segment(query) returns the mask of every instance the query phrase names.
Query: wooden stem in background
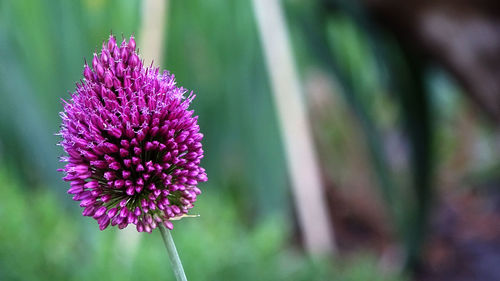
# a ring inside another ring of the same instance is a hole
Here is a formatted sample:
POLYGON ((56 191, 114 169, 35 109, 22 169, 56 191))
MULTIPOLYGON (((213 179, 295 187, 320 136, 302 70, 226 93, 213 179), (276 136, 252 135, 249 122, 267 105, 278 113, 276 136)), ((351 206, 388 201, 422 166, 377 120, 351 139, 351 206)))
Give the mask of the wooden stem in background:
POLYGON ((265 57, 273 93, 275 106, 277 112, 287 160, 288 172, 291 178, 293 193, 299 221, 307 252, 311 254, 318 254, 333 253, 336 249, 334 241, 333 229, 328 216, 324 191, 320 176, 320 172, 308 119, 302 96, 303 91, 294 62, 287 29, 279 0, 253 0, 254 12, 265 57))

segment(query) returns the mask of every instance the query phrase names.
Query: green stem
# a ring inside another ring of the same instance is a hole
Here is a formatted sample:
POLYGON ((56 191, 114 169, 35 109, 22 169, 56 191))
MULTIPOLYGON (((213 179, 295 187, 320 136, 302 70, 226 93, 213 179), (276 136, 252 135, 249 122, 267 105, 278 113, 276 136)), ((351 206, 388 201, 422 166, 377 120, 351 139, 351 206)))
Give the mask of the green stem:
POLYGON ((186 275, 185 275, 183 267, 177 251, 172 237, 170 231, 166 229, 161 223, 159 228, 164 242, 167 249, 168 255, 177 281, 187 281, 186 275))

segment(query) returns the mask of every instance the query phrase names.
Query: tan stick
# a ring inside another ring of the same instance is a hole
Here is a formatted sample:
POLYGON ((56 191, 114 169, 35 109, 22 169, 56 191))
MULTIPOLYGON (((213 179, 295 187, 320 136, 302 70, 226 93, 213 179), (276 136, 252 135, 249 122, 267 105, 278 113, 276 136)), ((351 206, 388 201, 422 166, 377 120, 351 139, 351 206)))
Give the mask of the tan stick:
POLYGON ((144 0, 142 8, 142 20, 140 32, 140 45, 139 43, 141 57, 144 61, 145 66, 149 66, 153 60, 156 67, 160 66, 165 52, 164 44, 166 43, 164 39, 166 38, 165 33, 168 21, 167 20, 169 4, 169 0, 144 0))
POLYGON ((279 0, 253 0, 254 11, 270 78, 277 112, 286 154, 288 169, 291 179, 295 203, 297 209, 299 222, 304 239, 306 249, 310 254, 327 253, 333 253, 335 249, 333 230, 328 216, 323 187, 321 182, 318 162, 315 151, 305 107, 302 98, 302 89, 294 63, 288 33, 279 0))

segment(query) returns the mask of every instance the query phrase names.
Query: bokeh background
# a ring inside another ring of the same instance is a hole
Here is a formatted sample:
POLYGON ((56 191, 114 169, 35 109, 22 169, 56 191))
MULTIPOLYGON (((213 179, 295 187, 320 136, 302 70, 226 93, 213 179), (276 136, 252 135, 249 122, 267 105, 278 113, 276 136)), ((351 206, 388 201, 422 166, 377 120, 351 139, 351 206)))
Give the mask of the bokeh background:
POLYGON ((84 58, 90 59, 112 32, 119 38, 135 34, 140 52, 157 43, 160 54, 157 64, 176 74, 178 83, 198 94, 193 104, 204 136, 205 166, 210 180, 199 187, 203 192, 193 212, 202 216, 176 221, 173 233, 189 280, 500 280, 500 241, 500 128, 500 5, 495 1, 398 1, 386 0, 330 1, 282 0, 256 5, 258 1, 188 0, 152 1, 127 0, 1 0, 0 5, 0 280, 174 280, 159 233, 137 235, 112 228, 100 232, 94 220, 81 216, 81 210, 66 192, 68 185, 61 180, 59 157, 63 152, 57 144, 62 98, 68 98, 82 76, 84 58), (271 64, 265 54, 261 34, 267 30, 285 33, 298 77, 291 85, 298 85, 310 129, 299 132, 312 139, 320 171, 319 181, 332 233, 320 241, 331 241, 336 247, 317 252, 302 241, 312 229, 305 228, 298 215, 309 203, 293 196, 297 189, 309 189, 308 185, 294 186, 290 165, 277 106, 287 107, 286 101, 275 99, 273 93, 280 85, 269 76, 271 64), (284 16, 284 30, 257 22, 259 10, 273 2, 284 16), (146 13, 145 4, 164 7, 161 13, 146 13), (152 39, 145 34, 150 26, 163 27, 152 39))

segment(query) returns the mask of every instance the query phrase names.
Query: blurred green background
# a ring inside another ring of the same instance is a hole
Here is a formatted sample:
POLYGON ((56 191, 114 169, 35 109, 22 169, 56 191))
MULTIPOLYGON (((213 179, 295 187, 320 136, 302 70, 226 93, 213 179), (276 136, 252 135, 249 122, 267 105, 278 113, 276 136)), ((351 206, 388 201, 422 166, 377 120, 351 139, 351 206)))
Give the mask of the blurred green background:
MULTIPOLYGON (((339 252, 323 256, 310 256, 303 249, 290 187, 290 181, 267 71, 251 1, 195 0, 186 1, 170 0, 165 19, 156 19, 158 24, 166 24, 162 67, 174 73, 179 84, 197 93, 193 106, 204 134, 205 167, 210 181, 199 186, 203 192, 194 211, 201 217, 177 221, 173 233, 189 280, 402 280, 420 264, 432 210, 431 203, 437 201, 435 194, 451 198, 495 177, 498 161, 497 130, 479 117, 452 76, 435 64, 423 69, 409 53, 388 35, 374 32, 363 16, 353 12, 351 5, 341 4, 337 11, 326 14, 315 1, 281 1, 286 17, 316 143, 339 252), (402 267, 412 269, 400 275, 402 267)), ((68 185, 60 179, 58 156, 63 153, 57 144, 62 98, 68 98, 82 76, 84 58, 90 59, 112 32, 118 37, 134 34, 141 41, 142 3, 138 0, 2 0, 0 8, 0 280, 174 280, 159 233, 141 234, 134 251, 116 228, 99 231, 95 221, 81 216, 79 207, 66 193, 68 185)))

